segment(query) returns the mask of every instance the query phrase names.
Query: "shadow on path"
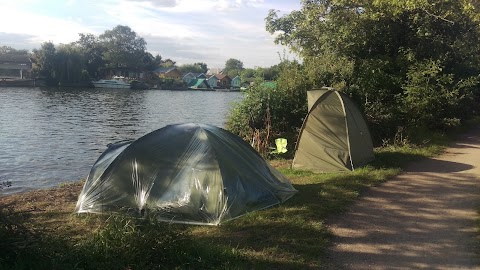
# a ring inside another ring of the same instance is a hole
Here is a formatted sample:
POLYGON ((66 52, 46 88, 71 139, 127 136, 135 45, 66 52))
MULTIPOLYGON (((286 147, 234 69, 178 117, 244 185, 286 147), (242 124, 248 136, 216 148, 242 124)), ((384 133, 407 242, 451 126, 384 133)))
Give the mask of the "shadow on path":
POLYGON ((467 171, 472 169, 475 167, 469 164, 468 164, 449 161, 433 159, 429 159, 430 162, 423 162, 422 165, 424 166, 418 166, 412 167, 408 169, 408 172, 430 172, 447 173, 467 171))
POLYGON ((480 129, 475 134, 470 134, 448 148, 443 155, 437 158, 422 160, 408 167, 405 173, 380 186, 368 190, 344 215, 329 220, 330 228, 335 236, 329 256, 332 262, 327 268, 334 269, 480 269, 480 263, 478 255, 479 245, 476 230, 477 208, 479 204, 480 184, 480 171, 477 166, 480 162, 480 129))

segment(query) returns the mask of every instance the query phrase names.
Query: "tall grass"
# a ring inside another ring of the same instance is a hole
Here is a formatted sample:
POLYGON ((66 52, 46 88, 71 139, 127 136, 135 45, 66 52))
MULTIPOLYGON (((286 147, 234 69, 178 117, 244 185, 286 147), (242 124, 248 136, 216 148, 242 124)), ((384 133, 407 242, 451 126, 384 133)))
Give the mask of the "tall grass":
POLYGON ((33 231, 25 227, 19 228, 11 224, 28 223, 28 217, 14 217, 9 213, 2 211, 0 215, 2 222, 8 220, 8 225, 0 226, 0 269, 229 269, 232 264, 241 260, 241 256, 229 250, 223 250, 215 246, 203 246, 198 244, 184 227, 161 223, 153 219, 136 219, 112 216, 102 221, 104 225, 101 229, 76 240, 72 240, 63 232, 52 233, 48 232, 33 231))

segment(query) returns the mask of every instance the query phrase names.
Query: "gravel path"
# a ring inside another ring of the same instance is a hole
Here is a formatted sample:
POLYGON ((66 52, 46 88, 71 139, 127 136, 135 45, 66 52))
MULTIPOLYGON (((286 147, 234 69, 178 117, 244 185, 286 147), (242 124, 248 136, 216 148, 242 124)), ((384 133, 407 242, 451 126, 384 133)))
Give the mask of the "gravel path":
POLYGON ((404 173, 382 185, 369 190, 343 215, 328 222, 334 235, 334 243, 329 254, 332 264, 327 268, 336 269, 480 269, 480 248, 478 235, 475 227, 478 216, 476 209, 480 209, 480 127, 463 136, 439 157, 423 160, 408 167, 404 173))

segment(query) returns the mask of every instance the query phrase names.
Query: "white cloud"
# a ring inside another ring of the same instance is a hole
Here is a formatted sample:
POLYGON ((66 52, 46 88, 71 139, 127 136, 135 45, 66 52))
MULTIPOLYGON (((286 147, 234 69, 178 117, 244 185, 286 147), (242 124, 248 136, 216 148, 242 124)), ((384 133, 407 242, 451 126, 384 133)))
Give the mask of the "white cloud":
POLYGON ((86 27, 79 22, 73 19, 63 19, 46 16, 18 10, 7 6, 2 8, 2 16, 0 16, 0 32, 9 33, 26 34, 31 35, 30 42, 35 43, 39 43, 47 41, 52 41, 56 43, 68 43, 78 39, 78 33, 93 32, 87 27, 86 27))
POLYGON ((179 1, 180 0, 130 0, 128 1, 139 2, 148 2, 155 6, 160 7, 174 7, 178 5, 179 1))
POLYGON ((17 48, 32 48, 27 44, 34 44, 37 49, 42 41, 52 41, 57 44, 71 42, 78 39, 78 33, 91 33, 97 35, 120 24, 128 26, 147 41, 147 48, 153 55, 158 53, 164 58, 170 58, 180 64, 199 62, 205 62, 210 66, 223 66, 227 58, 235 58, 243 61, 246 67, 274 65, 279 62, 278 53, 283 54, 284 47, 274 45, 272 36, 266 32, 264 20, 269 8, 276 7, 280 9, 293 5, 290 0, 264 0, 112 0, 90 1, 69 0, 65 1, 15 0, 2 4, 2 15, 0 19, 0 39, 4 43, 26 45, 17 48))
POLYGON ((132 2, 140 2, 148 4, 153 8, 155 8, 164 11, 183 13, 192 13, 217 12, 226 12, 238 9, 244 7, 259 7, 265 2, 262 0, 125 0, 132 2))
POLYGON ((101 8, 105 11, 109 18, 109 21, 114 25, 122 24, 123 25, 127 25, 139 35, 150 35, 164 37, 175 37, 179 38, 192 37, 196 35, 196 32, 191 29, 192 25, 176 23, 159 14, 145 6, 145 3, 136 3, 130 0, 118 3, 115 9, 108 9, 106 4, 101 8))

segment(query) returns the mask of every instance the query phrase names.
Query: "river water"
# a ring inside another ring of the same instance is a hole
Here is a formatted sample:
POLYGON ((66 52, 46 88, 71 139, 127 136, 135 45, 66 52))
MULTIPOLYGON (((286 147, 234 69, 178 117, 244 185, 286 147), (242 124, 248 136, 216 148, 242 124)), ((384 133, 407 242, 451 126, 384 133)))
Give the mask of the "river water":
POLYGON ((78 181, 87 177, 91 167, 109 143, 129 139, 136 139, 150 132, 170 124, 187 122, 209 124, 223 127, 227 116, 233 102, 242 100, 242 92, 216 92, 149 90, 140 91, 134 90, 35 88, 0 88, 0 183, 11 183, 11 186, 0 189, 0 195, 56 186, 62 183, 78 181))

